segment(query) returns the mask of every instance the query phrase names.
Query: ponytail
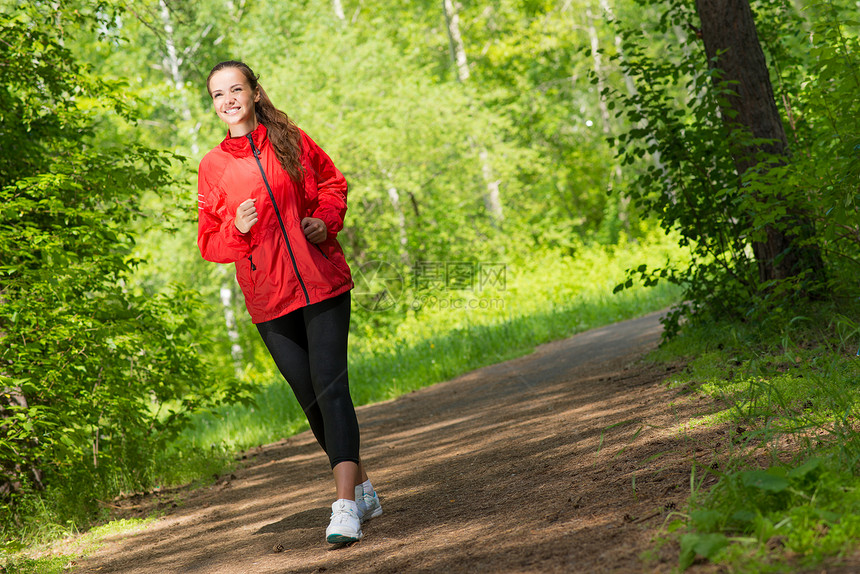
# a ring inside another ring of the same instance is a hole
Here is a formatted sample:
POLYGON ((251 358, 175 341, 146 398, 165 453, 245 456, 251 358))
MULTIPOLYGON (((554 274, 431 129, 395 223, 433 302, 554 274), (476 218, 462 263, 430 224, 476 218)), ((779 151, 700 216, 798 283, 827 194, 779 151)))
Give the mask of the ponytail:
POLYGON ((241 71, 248 81, 252 91, 259 91, 260 97, 255 104, 255 111, 258 122, 266 127, 269 139, 281 166, 294 182, 301 182, 303 174, 303 168, 301 164, 302 144, 301 132, 297 125, 282 111, 275 107, 258 81, 258 77, 246 64, 233 60, 218 63, 211 71, 207 79, 207 87, 212 76, 217 72, 226 68, 235 68, 241 71))

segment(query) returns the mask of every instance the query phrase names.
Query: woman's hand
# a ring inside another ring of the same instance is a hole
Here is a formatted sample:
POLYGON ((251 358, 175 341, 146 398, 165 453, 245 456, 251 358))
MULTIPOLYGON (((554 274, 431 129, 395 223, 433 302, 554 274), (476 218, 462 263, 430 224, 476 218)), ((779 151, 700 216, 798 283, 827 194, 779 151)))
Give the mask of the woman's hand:
POLYGON ((258 219, 257 213, 254 204, 256 200, 251 197, 240 204, 237 209, 234 224, 237 229, 242 233, 246 233, 257 223, 258 219))
POLYGON ((326 224, 321 219, 310 217, 305 217, 301 222, 302 229, 307 239, 312 243, 317 244, 323 242, 327 237, 327 231, 326 224))

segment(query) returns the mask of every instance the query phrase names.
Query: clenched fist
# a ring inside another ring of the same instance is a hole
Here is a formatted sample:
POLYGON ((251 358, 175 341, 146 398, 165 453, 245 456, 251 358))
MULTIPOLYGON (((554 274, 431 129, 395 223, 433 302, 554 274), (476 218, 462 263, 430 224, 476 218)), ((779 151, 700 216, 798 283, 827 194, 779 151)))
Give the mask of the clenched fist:
POLYGON ((309 217, 305 217, 301 222, 302 229, 307 239, 312 243, 317 244, 323 242, 327 237, 327 228, 325 224, 321 219, 309 217))
POLYGON ((234 224, 237 229, 242 233, 246 233, 257 223, 258 219, 257 213, 254 204, 256 200, 251 197, 240 204, 237 209, 234 224))

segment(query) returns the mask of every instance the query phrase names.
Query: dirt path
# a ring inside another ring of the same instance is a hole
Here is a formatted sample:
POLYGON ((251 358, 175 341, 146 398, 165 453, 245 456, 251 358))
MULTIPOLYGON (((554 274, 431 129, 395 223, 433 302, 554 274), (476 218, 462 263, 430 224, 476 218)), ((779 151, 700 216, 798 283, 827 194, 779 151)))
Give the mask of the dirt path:
POLYGON ((485 368, 388 402, 359 408, 364 460, 383 502, 384 515, 365 524, 365 540, 346 548, 332 548, 324 540, 333 490, 327 462, 309 432, 251 451, 245 465, 210 487, 184 493, 180 504, 160 520, 137 533, 109 543, 80 564, 76 572, 97 574, 347 572, 351 573, 566 572, 668 572, 676 563, 677 549, 664 547, 643 564, 640 554, 652 547, 651 539, 668 514, 688 497, 691 459, 708 465, 721 431, 685 428, 685 423, 697 410, 696 401, 660 384, 672 368, 640 362, 641 355, 656 346, 661 330, 656 313, 541 346, 528 356, 485 368))

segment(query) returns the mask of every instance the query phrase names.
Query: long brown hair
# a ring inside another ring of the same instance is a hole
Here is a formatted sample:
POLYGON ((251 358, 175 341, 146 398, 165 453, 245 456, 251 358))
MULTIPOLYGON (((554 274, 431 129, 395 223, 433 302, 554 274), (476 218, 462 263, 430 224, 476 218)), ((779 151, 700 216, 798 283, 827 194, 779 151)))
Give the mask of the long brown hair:
POLYGON ((260 98, 255 103, 256 119, 266 127, 269 139, 273 146, 276 156, 284 170, 289 174, 290 178, 297 182, 302 181, 303 169, 301 163, 302 143, 301 132, 296 124, 282 111, 275 107, 258 81, 259 77, 243 62, 231 60, 218 63, 213 67, 207 79, 207 90, 209 90, 209 83, 213 75, 217 72, 227 68, 235 68, 242 72, 249 84, 252 92, 259 90, 260 98))

